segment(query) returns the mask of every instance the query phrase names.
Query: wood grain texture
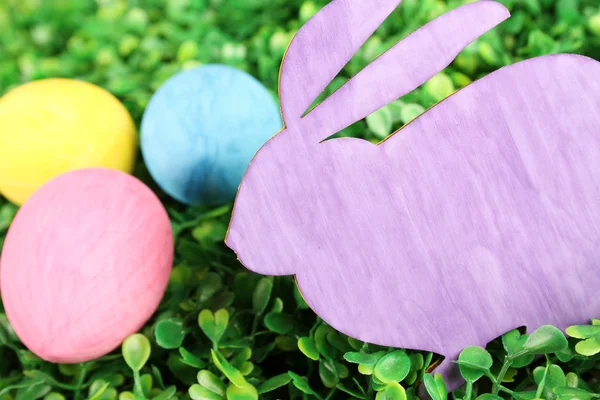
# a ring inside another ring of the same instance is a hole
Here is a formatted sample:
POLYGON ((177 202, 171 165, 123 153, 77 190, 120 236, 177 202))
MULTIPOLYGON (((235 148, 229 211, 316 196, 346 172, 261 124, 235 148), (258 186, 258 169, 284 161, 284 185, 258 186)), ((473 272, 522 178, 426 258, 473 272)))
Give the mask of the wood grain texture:
POLYGON ((167 286, 173 260, 173 239, 168 215, 159 200, 150 189, 137 179, 125 173, 106 169, 85 169, 61 175, 37 190, 19 211, 8 232, 2 253, 0 275, 2 300, 9 320, 17 335, 29 349, 42 358, 52 362, 71 363, 87 361, 104 355, 119 346, 126 336, 138 331, 155 311, 167 286))
MULTIPOLYGON (((577 55, 555 55, 531 59, 499 70, 456 93, 377 146, 359 139, 343 138, 320 142, 334 133, 415 88, 448 64, 461 48, 509 16, 499 3, 484 1, 468 4, 438 18, 386 53, 304 118, 300 114, 348 56, 347 46, 356 50, 363 38, 344 42, 356 22, 353 16, 366 13, 365 2, 334 0, 315 20, 327 18, 328 24, 307 24, 293 41, 282 68, 281 93, 286 129, 267 142, 253 160, 240 187, 226 241, 246 267, 258 273, 273 275, 295 274, 303 296, 314 311, 335 328, 352 337, 376 344, 437 352, 447 358, 436 370, 445 376, 451 390, 463 383, 451 362, 466 345, 482 345, 510 330, 524 325, 530 331, 546 323, 562 328, 587 321, 600 311, 600 62, 577 55), (311 38, 327 49, 309 49, 294 43, 309 43, 311 38), (326 28, 335 41, 318 41, 326 28), (316 64, 336 65, 319 75, 316 64), (300 72, 305 65, 312 69, 310 78, 300 72)), ((381 15, 370 17, 374 25, 399 1, 380 1, 381 15)))

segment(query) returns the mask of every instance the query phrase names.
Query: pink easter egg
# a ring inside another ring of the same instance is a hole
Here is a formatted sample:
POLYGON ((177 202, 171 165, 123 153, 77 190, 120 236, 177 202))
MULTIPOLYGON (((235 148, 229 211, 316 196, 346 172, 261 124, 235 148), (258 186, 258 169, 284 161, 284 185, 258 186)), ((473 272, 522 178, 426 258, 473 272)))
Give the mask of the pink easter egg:
POLYGON ((152 191, 136 178, 119 171, 96 168, 66 173, 52 180, 39 189, 19 211, 7 235, 0 261, 0 288, 6 313, 17 335, 30 350, 45 360, 63 363, 83 362, 104 355, 119 346, 125 337, 139 330, 155 311, 166 289, 172 265, 174 246, 169 218, 161 203, 152 191))

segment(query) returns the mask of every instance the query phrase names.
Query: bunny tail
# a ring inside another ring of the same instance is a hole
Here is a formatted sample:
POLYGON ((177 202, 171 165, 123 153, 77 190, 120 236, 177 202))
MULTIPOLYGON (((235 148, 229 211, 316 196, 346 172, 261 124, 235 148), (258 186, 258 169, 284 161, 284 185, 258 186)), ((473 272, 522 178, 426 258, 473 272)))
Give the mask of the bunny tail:
POLYGON ((355 122, 360 120, 389 103, 412 91, 427 81, 450 64, 463 49, 480 36, 511 16, 509 12, 501 3, 486 0, 467 4, 444 14, 410 35, 369 65, 312 111, 305 117, 307 126, 318 126, 319 130, 313 130, 318 137, 311 137, 311 141, 320 142, 355 122))
POLYGON ((344 67, 358 50, 402 0, 333 0, 312 18, 301 28, 292 41, 283 60, 280 77, 280 96, 284 120, 289 123, 300 118, 317 97, 344 67))

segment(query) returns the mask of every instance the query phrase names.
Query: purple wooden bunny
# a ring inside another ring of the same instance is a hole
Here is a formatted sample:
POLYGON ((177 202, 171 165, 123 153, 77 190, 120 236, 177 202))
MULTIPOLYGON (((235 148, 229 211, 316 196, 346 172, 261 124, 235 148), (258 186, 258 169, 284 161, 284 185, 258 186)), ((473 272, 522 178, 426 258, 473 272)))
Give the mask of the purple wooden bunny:
POLYGON ((468 4, 443 15, 397 44, 303 118, 302 114, 401 0, 334 0, 302 28, 289 46, 281 71, 280 93, 286 128, 267 142, 254 158, 239 189, 227 242, 247 268, 259 273, 273 275, 295 274, 301 291, 311 308, 334 328, 357 339, 388 346, 433 351, 446 357, 439 370, 453 389, 462 383, 452 362, 466 345, 485 346, 489 341, 514 328, 525 326, 531 331, 546 323, 561 327, 584 322, 600 312, 600 62, 577 55, 555 55, 532 59, 501 69, 452 95, 379 145, 355 138, 325 139, 421 85, 446 66, 469 43, 510 16, 501 4, 487 0, 468 4))

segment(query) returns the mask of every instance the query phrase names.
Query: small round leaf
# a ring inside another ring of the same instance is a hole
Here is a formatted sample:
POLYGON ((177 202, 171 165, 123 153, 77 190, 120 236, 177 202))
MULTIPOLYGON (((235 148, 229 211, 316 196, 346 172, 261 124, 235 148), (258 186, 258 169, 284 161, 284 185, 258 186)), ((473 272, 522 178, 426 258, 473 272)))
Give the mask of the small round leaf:
POLYGON ((497 395, 496 395, 489 393, 485 393, 487 394, 483 394, 477 397, 476 400, 503 400, 503 398, 497 395))
POLYGON ((264 323, 267 328, 273 332, 280 334, 286 334, 292 330, 294 318, 290 315, 282 313, 269 312, 264 319, 264 323))
POLYGON ((392 115, 390 111, 387 107, 385 107, 378 110, 366 117, 366 122, 369 129, 374 133, 377 138, 382 139, 386 137, 392 132, 392 128, 393 122, 392 115))
POLYGON ((578 325, 574 326, 571 326, 566 329, 566 332, 569 336, 580 339, 587 339, 591 337, 596 335, 600 335, 600 326, 590 325, 578 325))
POLYGON ((240 387, 247 386, 248 384, 241 372, 232 366, 230 364, 225 358, 225 357, 218 352, 211 349, 212 358, 213 362, 218 369, 235 385, 240 387))
POLYGON ((140 371, 146 363, 151 353, 151 346, 149 340, 143 335, 138 333, 130 336, 125 339, 122 345, 122 353, 126 363, 134 371, 140 371))
POLYGON ((224 383, 215 375, 211 372, 207 370, 200 370, 197 375, 197 380, 201 386, 211 391, 212 392, 222 396, 225 396, 226 387, 224 383))
POLYGON ((319 364, 319 375, 324 385, 329 388, 333 388, 339 381, 339 375, 337 371, 335 364, 330 360, 321 360, 319 364))
POLYGON ((273 286, 273 277, 262 277, 259 281, 253 293, 253 298, 252 298, 254 314, 258 315, 262 315, 266 309, 268 305, 270 299, 273 286))
POLYGON ((439 102, 449 96, 453 93, 455 89, 454 84, 450 77, 442 72, 436 75, 427 82, 424 87, 426 91, 431 97, 435 102, 439 102))
POLYGON ((486 350, 481 347, 475 346, 471 346, 464 349, 460 354, 458 360, 460 371, 465 380, 474 382, 481 378, 484 374, 492 366, 493 362, 491 355, 486 350))
POLYGON ((257 390, 258 394, 262 394, 270 392, 275 390, 288 384, 292 380, 289 374, 283 373, 285 374, 278 375, 267 380, 260 385, 257 390))
POLYGON ((376 396, 376 400, 407 400, 407 396, 404 388, 397 382, 389 382, 386 386, 384 390, 379 391, 376 396))
POLYGON ((158 322, 155 328, 155 336, 157 344, 161 347, 167 349, 173 349, 177 348, 181 346, 185 337, 185 333, 182 327, 181 321, 175 320, 163 320, 158 322))
POLYGON ((400 350, 394 351, 383 356, 376 364, 374 370, 374 374, 382 383, 399 382, 406 378, 406 377, 410 371, 411 366, 411 362, 409 357, 405 351, 400 350))
POLYGON ((401 121, 405 124, 410 122, 425 112, 425 108, 418 104, 408 104, 404 106, 401 112, 401 121))
POLYGON ((192 400, 222 400, 225 398, 197 384, 195 384, 190 387, 188 392, 192 400))
POLYGON ((310 386, 306 377, 301 376, 296 374, 293 372, 289 371, 288 373, 292 380, 293 385, 299 390, 303 392, 304 393, 312 395, 318 395, 310 386))
POLYGON ((386 353, 382 351, 376 353, 370 354, 358 352, 348 352, 344 354, 344 359, 351 363, 355 363, 363 365, 373 366, 374 367, 377 363, 386 353))
POLYGON ((308 337, 301 337, 298 341, 298 347, 305 356, 312 360, 319 360, 320 356, 315 344, 312 338, 308 337))
POLYGON ((248 385, 240 387, 235 385, 231 385, 228 387, 226 392, 227 396, 227 400, 258 400, 258 394, 256 388, 248 384, 248 385))
POLYGON ((448 394, 447 388, 444 381, 442 377, 439 373, 434 374, 436 375, 425 374, 423 378, 426 390, 433 400, 447 400, 448 394))
POLYGON ((549 325, 544 325, 534 331, 527 339, 522 348, 532 354, 549 354, 563 350, 568 347, 568 343, 563 333, 556 327, 549 325))
POLYGON ((576 344, 575 348, 576 352, 582 355, 587 356, 593 356, 600 353, 600 335, 585 340, 580 342, 576 344))

